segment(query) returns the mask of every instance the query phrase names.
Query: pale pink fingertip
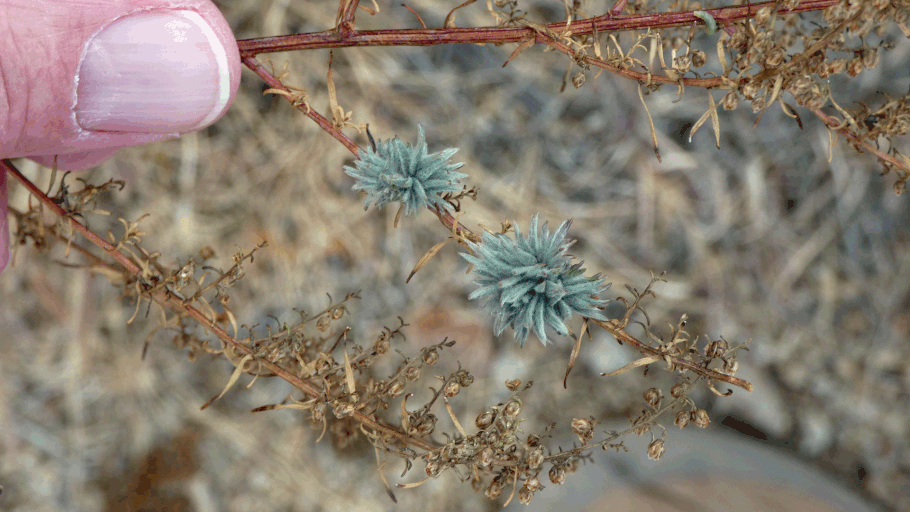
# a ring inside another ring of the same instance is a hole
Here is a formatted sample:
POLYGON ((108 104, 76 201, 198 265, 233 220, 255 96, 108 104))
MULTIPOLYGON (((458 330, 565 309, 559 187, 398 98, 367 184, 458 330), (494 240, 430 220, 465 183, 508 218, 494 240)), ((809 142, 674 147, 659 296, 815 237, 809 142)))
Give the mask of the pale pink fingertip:
POLYGON ((86 46, 77 77, 76 120, 82 128, 95 131, 162 133, 191 131, 211 124, 226 110, 232 95, 230 67, 232 59, 239 60, 239 56, 228 51, 209 23, 193 10, 156 11, 133 14, 115 21, 98 32, 86 46))

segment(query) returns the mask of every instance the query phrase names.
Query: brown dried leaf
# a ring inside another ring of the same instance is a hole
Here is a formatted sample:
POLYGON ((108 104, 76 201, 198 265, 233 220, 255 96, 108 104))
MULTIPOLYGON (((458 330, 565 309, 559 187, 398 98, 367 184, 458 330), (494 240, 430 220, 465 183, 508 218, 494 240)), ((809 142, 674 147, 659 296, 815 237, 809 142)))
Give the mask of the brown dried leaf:
POLYGON ((452 239, 449 238, 439 243, 438 243, 425 253, 417 263, 407 278, 406 282, 407 284, 410 280, 422 266, 423 266, 443 248, 452 239))
POLYGON ((401 418, 401 423, 403 431, 406 433, 409 431, 409 414, 406 408, 406 402, 409 397, 414 395, 411 393, 407 393, 402 399, 400 410, 401 418))
POLYGON ((427 476, 424 480, 407 484, 397 484, 395 485, 399 488, 406 489, 415 488, 425 483, 430 479, 427 476))
POLYGON ((240 376, 246 363, 254 357, 253 354, 246 354, 236 366, 228 382, 222 392, 211 399, 202 406, 200 410, 204 410, 217 400, 221 398, 236 382, 240 376))
POLYGON ((346 347, 346 345, 343 350, 344 354, 344 358, 345 380, 348 391, 349 394, 353 394, 356 389, 356 384, 354 374, 346 347))
MULTIPOLYGON (((652 117, 646 104, 643 95, 641 85, 639 83, 638 90, 639 97, 643 105, 645 111, 648 118, 651 135, 652 139, 653 149, 658 160, 658 162, 662 163, 657 136, 652 117)), ((661 59, 663 58, 661 52, 661 59)))
POLYGON ((648 357, 644 357, 629 363, 617 370, 609 373, 602 373, 601 376, 615 376, 638 367, 658 362, 663 360, 663 357, 650 356, 648 357))
POLYGON ((537 39, 533 38, 530 38, 523 42, 512 52, 507 60, 502 66, 504 68, 515 58, 521 53, 528 48, 534 45, 537 39))
POLYGON ((582 328, 582 331, 578 337, 570 355, 570 359, 569 360, 564 378, 564 388, 567 388, 567 379, 571 371, 574 367, 577 357, 580 351, 582 337, 586 328, 587 324, 585 321, 582 328))
POLYGON ((456 28, 454 21, 454 15, 455 11, 459 9, 467 6, 472 4, 476 2, 476 0, 468 0, 463 3, 452 9, 446 17, 444 21, 444 28, 456 28))
POLYGON ((382 471, 384 465, 381 460, 380 456, 379 447, 374 445, 377 463, 377 470, 388 494, 390 498, 393 502, 397 504, 397 499, 394 494, 387 480, 382 471))

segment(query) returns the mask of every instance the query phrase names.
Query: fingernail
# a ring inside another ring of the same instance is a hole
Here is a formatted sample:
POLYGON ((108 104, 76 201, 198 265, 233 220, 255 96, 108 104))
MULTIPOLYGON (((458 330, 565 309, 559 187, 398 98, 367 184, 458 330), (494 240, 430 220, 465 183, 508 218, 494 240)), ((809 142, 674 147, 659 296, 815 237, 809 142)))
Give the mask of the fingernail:
POLYGON ((168 11, 137 14, 117 20, 94 36, 87 45, 78 73, 76 115, 79 125, 88 130, 155 133, 190 131, 212 123, 226 107, 230 96, 228 57, 224 47, 209 24, 197 13, 190 11, 168 11))

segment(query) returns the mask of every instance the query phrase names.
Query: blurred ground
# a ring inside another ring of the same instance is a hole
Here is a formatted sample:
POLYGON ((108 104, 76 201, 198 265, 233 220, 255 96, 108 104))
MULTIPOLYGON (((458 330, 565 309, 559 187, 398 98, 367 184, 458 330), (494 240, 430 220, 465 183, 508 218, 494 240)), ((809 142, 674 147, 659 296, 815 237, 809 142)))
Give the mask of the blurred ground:
MULTIPOLYGON (((856 493, 873 506, 907 511, 910 493, 910 208, 905 197, 896 197, 872 159, 839 143, 828 162, 828 134, 807 113, 803 131, 776 109, 766 112, 757 126, 749 109, 721 113, 722 147, 718 152, 707 126, 688 143, 688 131, 707 107, 706 91, 689 90, 679 103, 671 87, 646 98, 659 134, 663 163, 656 162, 635 85, 606 75, 559 94, 567 60, 534 47, 502 69, 512 46, 336 49, 334 73, 340 104, 378 137, 413 141, 420 122, 434 151, 453 146, 481 197, 467 206, 466 225, 495 227, 506 217, 525 227, 535 211, 555 224, 573 217, 574 253, 613 282, 613 292, 646 285, 650 271, 669 273, 647 311, 655 325, 674 323, 687 312, 691 331, 738 342, 752 338, 751 351, 740 356, 741 373, 757 389, 719 400, 709 394, 696 398, 712 414, 714 434, 688 444, 689 432, 670 427, 666 455, 732 453, 740 465, 811 480, 801 491, 712 464, 678 465, 675 473, 649 473, 644 451, 595 453, 574 491, 548 484, 533 506, 543 509, 604 508, 650 510, 631 494, 649 488, 648 474, 660 475, 663 496, 672 485, 734 493, 800 494, 817 500, 856 493), (747 440, 774 452, 766 457, 739 451, 747 440), (613 479, 599 497, 598 478, 613 479), (738 475, 732 484, 710 473, 738 475)), ((373 451, 363 443, 338 451, 300 414, 290 411, 249 414, 251 408, 284 399, 289 387, 263 378, 247 391, 239 385, 207 411, 198 408, 222 389, 232 369, 226 361, 203 357, 193 364, 162 335, 154 336, 146 361, 139 360, 143 342, 157 325, 156 311, 127 326, 135 307, 99 276, 61 265, 62 247, 47 256, 21 246, 0 282, 0 509, 13 511, 230 510, 494 510, 500 508, 449 473, 415 490, 397 490, 398 506, 392 506, 377 476, 373 451)), ((478 378, 453 404, 463 424, 506 395, 502 381, 517 378, 538 383, 526 394, 528 433, 559 422, 553 446, 571 446, 567 425, 574 416, 625 421, 646 387, 671 382, 662 371, 599 378, 635 356, 603 334, 587 345, 565 391, 560 384, 570 347, 514 346, 509 333, 495 340, 487 315, 465 299, 471 288, 463 260, 447 247, 406 285, 404 280, 419 257, 446 234, 427 213, 392 228, 395 209, 365 211, 342 168, 353 156, 278 98, 261 96, 262 82, 246 72, 237 102, 227 116, 208 131, 127 151, 83 177, 93 182, 123 178, 128 186, 103 206, 115 215, 88 217, 95 232, 118 231, 118 217, 134 220, 145 213, 143 244, 174 266, 211 245, 224 268, 238 247, 247 250, 264 237, 270 243, 231 294, 236 314, 245 324, 294 319, 293 307, 317 312, 331 296, 362 290, 349 322, 365 343, 400 314, 409 323, 408 342, 396 347, 408 355, 447 336, 459 341, 440 368, 451 372, 459 361, 478 378)), ((336 6, 316 2, 240 0, 222 5, 239 38, 328 29, 335 22, 336 6)), ((898 48, 883 54, 881 66, 850 82, 832 84, 851 100, 875 104, 882 93, 907 91, 907 40, 893 38, 898 48)), ((269 56, 278 67, 290 61, 287 83, 308 88, 312 107, 326 113, 326 50, 269 56)), ((398 4, 384 4, 375 19, 358 13, 359 28, 416 27, 416 19, 398 4)), ((430 26, 440 26, 447 12, 431 1, 409 3, 430 26)), ((491 23, 482 4, 458 11, 459 27, 491 23)), ((534 19, 561 19, 563 5, 549 2, 530 10, 534 19)), ((652 510, 701 510, 704 493, 652 510)), ((25 161, 16 163, 39 184, 47 184, 49 172, 25 161)), ((419 480, 396 465, 384 472, 393 483, 419 480)), ((25 204, 24 190, 11 186, 11 205, 25 204)), ((860 510, 846 497, 832 509, 860 510)), ((589 13, 605 12, 607 2, 591 2, 589 13)), ((776 509, 774 502, 758 500, 752 509, 776 509)))

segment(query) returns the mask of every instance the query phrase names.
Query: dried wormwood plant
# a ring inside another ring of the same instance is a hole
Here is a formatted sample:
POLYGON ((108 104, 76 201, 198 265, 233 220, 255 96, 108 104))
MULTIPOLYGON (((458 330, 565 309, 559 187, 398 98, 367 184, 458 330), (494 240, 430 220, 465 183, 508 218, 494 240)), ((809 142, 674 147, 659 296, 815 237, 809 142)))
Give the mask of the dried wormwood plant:
MULTIPOLYGON (((497 332, 512 324, 520 342, 532 331, 544 342, 544 323, 576 340, 569 364, 570 371, 590 326, 599 326, 643 354, 641 359, 614 373, 656 363, 679 376, 666 399, 659 387, 645 390, 643 407, 626 431, 598 433, 595 419, 581 417, 534 434, 521 431, 521 412, 531 383, 508 382, 509 398, 488 406, 469 429, 465 429, 449 403, 474 381, 465 368, 437 375, 431 398, 422 404, 407 404, 411 392, 454 343, 445 339, 412 356, 396 356, 390 345, 404 338, 404 321, 395 329, 387 328, 370 343, 360 344, 336 323, 347 315, 352 294, 312 317, 303 313, 295 325, 240 326, 231 309, 229 289, 245 276, 244 266, 264 244, 236 254, 228 268, 202 267, 194 260, 170 268, 159 254, 142 249, 138 222, 124 222, 124 234, 103 240, 77 219, 92 211, 91 198, 110 183, 71 192, 62 184, 58 196, 50 199, 6 162, 3 168, 32 191, 40 206, 16 213, 19 240, 31 239, 40 250, 54 238, 65 241, 124 289, 123 294, 135 301, 134 318, 154 304, 160 305, 160 330, 175 330, 174 343, 196 353, 223 354, 236 368, 224 392, 244 373, 260 378, 279 377, 296 386, 296 395, 257 410, 288 408, 307 410, 313 423, 344 446, 362 434, 375 446, 381 466, 390 454, 405 460, 406 471, 420 458, 428 479, 452 470, 494 500, 505 491, 525 504, 543 487, 543 471, 552 483, 560 485, 592 449, 620 448, 622 435, 652 433, 648 456, 657 460, 664 451, 666 430, 656 422, 667 412, 677 427, 708 425, 708 416, 687 395, 699 381, 721 396, 715 385, 722 382, 750 389, 750 385, 736 378, 736 349, 723 340, 700 343, 686 332, 684 316, 666 337, 632 320, 659 277, 640 292, 631 288, 622 317, 607 321, 601 310, 604 289, 598 279, 550 285, 533 262, 511 283, 507 274, 485 276, 485 294, 499 287, 497 332), (555 428, 571 429, 580 443, 565 451, 545 443, 555 428), (546 310, 538 294, 555 302, 572 291, 579 296, 572 308, 546 310), (113 265, 74 241, 78 231, 121 265, 113 265), (380 375, 373 370, 376 360, 398 358, 395 372, 380 375), (191 329, 194 322, 215 335, 222 345, 214 348, 191 329), (565 322, 573 310, 585 316, 576 336, 565 322), (46 226, 39 215, 44 207, 58 216, 55 225, 46 226), (630 334, 629 326, 641 325, 642 335, 630 334), (452 427, 444 433, 440 421, 451 421, 452 427)), ((907 98, 883 98, 881 105, 845 108, 832 98, 825 79, 839 73, 853 77, 875 66, 888 45, 879 39, 892 24, 908 35, 906 2, 787 1, 711 9, 689 2, 673 2, 664 13, 647 2, 620 2, 603 16, 589 17, 578 4, 566 5, 566 19, 546 24, 528 20, 516 2, 498 1, 488 3, 496 28, 455 29, 452 10, 443 28, 357 32, 354 21, 358 1, 341 1, 335 31, 240 42, 243 59, 270 87, 361 157, 349 174, 374 180, 361 187, 378 206, 398 200, 410 215, 425 206, 442 221, 449 239, 430 250, 414 270, 423 266, 451 239, 474 253, 468 260, 479 266, 495 235, 478 236, 458 221, 465 213, 460 201, 477 190, 458 192, 458 164, 445 164, 454 151, 445 150, 423 175, 416 164, 436 156, 426 153, 422 130, 412 158, 396 153, 406 148, 399 140, 379 144, 374 150, 411 174, 384 169, 368 174, 369 156, 341 131, 349 118, 332 93, 333 122, 312 109, 301 90, 286 85, 254 58, 265 51, 368 45, 457 43, 519 43, 509 62, 536 43, 567 55, 572 85, 582 87, 592 66, 639 81, 642 98, 666 85, 675 86, 681 99, 690 87, 707 87, 709 108, 692 132, 710 119, 719 142, 718 106, 733 110, 745 99, 759 116, 775 103, 800 124, 799 110, 785 101, 784 92, 859 151, 874 153, 886 171, 895 171, 895 192, 903 192, 910 164, 892 143, 910 130, 907 98), (823 10, 823 25, 813 28, 798 13, 823 10), (713 32, 715 50, 694 48, 708 42, 702 32, 713 32), (697 72, 709 63, 709 55, 716 55, 715 71, 697 72), (727 91, 717 105, 711 92, 714 88, 727 91), (633 33, 630 43, 613 34, 621 31, 633 33)), ((536 216, 530 232, 537 235, 536 216)))

